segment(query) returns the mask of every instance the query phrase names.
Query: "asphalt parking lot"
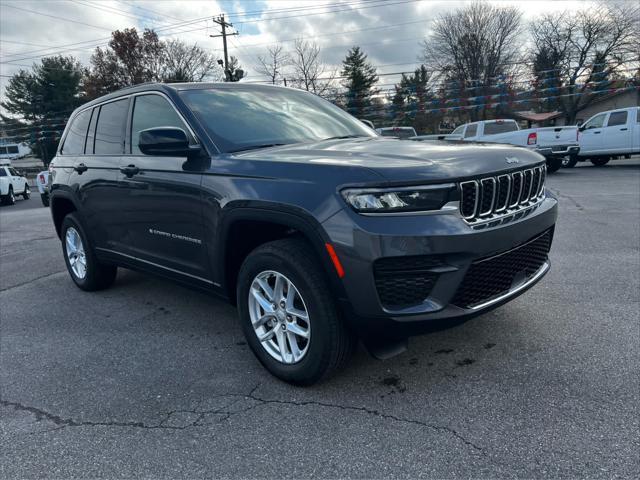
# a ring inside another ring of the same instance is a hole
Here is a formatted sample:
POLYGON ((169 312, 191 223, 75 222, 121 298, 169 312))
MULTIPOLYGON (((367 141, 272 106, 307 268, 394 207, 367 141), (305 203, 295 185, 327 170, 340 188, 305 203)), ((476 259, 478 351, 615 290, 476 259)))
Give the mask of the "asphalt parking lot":
POLYGON ((349 367, 325 383, 307 389, 293 388, 270 377, 249 351, 236 320, 235 310, 215 299, 165 281, 122 270, 113 289, 88 294, 76 288, 65 271, 61 250, 48 213, 37 197, 0 210, 0 477, 272 477, 483 477, 630 477, 640 476, 639 406, 640 336, 640 160, 614 162, 603 168, 580 166, 551 175, 547 185, 560 199, 560 216, 551 256, 552 270, 542 282, 514 302, 452 330, 412 339, 408 353, 380 363, 360 349, 349 367))

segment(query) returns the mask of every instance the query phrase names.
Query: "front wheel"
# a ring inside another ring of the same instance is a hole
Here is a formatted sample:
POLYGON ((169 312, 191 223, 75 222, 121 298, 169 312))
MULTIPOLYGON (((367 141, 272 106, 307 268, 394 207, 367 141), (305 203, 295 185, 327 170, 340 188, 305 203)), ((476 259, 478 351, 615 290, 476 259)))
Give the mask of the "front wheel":
POLYGON ((114 282, 117 272, 117 267, 100 263, 97 259, 87 236, 76 214, 67 214, 63 221, 61 231, 62 246, 66 265, 71 278, 80 289, 87 291, 93 291, 107 288, 114 282))
POLYGON ((592 158, 590 160, 593 165, 599 167, 606 165, 610 160, 609 158, 592 158))
POLYGON ((15 196, 12 185, 9 185, 8 193, 5 197, 5 203, 8 205, 14 205, 15 203, 15 196))
POLYGON ((25 184, 25 186, 24 190, 22 194, 24 200, 28 200, 30 197, 30 188, 28 184, 25 184))
POLYGON ((340 317, 323 272, 312 250, 302 239, 285 239, 264 244, 251 252, 241 267, 237 285, 237 301, 241 325, 249 346, 265 368, 275 376, 287 382, 298 385, 311 385, 326 377, 345 363, 355 347, 355 338, 340 317))
POLYGON ((563 164, 563 160, 562 157, 549 157, 546 162, 547 166, 547 172, 552 173, 557 171, 561 168, 563 164))

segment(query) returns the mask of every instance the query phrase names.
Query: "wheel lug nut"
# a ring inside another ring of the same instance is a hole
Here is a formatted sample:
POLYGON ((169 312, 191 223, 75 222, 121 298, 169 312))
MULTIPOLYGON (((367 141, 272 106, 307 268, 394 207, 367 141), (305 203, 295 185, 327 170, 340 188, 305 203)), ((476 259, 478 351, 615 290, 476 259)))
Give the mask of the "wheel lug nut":
POLYGON ((285 306, 285 302, 283 301, 280 302, 280 307, 284 308, 285 306))
POLYGON ((286 325, 284 324, 282 324, 282 330, 286 330, 286 325))
POLYGON ((287 321, 291 322, 292 321, 292 317, 289 315, 287 315, 287 321))

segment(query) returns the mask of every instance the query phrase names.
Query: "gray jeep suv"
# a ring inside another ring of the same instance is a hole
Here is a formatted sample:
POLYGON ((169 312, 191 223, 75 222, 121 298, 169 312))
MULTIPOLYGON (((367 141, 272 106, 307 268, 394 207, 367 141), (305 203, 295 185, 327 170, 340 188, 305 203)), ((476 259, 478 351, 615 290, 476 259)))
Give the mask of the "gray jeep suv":
POLYGON ((336 106, 312 94, 289 88, 241 84, 148 84, 121 90, 83 105, 71 115, 52 166, 50 185, 51 212, 71 278, 83 290, 107 288, 115 279, 117 266, 150 272, 218 295, 236 304, 246 340, 261 363, 277 377, 295 384, 313 384, 343 364, 359 338, 374 356, 385 357, 403 350, 408 336, 452 326, 511 300, 536 283, 549 269, 548 255, 557 214, 557 202, 545 189, 545 160, 536 153, 512 146, 421 142, 384 138, 336 106))

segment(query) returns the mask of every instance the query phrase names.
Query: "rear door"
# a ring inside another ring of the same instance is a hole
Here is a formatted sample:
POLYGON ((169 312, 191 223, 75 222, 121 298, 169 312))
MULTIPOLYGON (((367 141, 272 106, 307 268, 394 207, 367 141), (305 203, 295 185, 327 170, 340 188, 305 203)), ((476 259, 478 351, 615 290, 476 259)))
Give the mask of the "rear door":
POLYGON ((210 274, 203 231, 201 190, 202 172, 200 166, 195 166, 184 157, 152 156, 142 154, 138 147, 139 131, 157 127, 174 127, 183 129, 194 145, 197 141, 191 130, 167 97, 159 93, 146 93, 133 96, 127 145, 127 156, 123 158, 122 171, 119 175, 119 184, 124 206, 121 212, 122 230, 126 237, 123 247, 128 255, 159 268, 208 281, 210 274))
POLYGON ((587 156, 590 154, 596 154, 603 151, 603 130, 609 112, 604 112, 589 119, 582 127, 579 136, 580 156, 587 156))
POLYGON ((614 153, 624 153, 631 152, 632 148, 632 130, 628 124, 630 111, 624 110, 610 112, 606 125, 603 129, 603 138, 604 148, 607 152, 614 153))
POLYGON ((77 192, 76 196, 82 209, 82 218, 96 248, 103 249, 112 249, 117 243, 119 233, 116 229, 119 209, 117 177, 118 168, 124 151, 124 134, 129 98, 122 98, 82 111, 73 119, 61 149, 59 161, 70 169, 69 183, 71 190, 77 192))
POLYGON ((9 171, 11 175, 11 184, 13 185, 14 193, 17 194, 21 194, 24 192, 26 184, 26 179, 21 175, 12 167, 10 166, 9 171))

